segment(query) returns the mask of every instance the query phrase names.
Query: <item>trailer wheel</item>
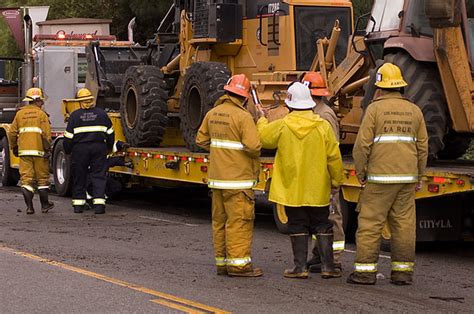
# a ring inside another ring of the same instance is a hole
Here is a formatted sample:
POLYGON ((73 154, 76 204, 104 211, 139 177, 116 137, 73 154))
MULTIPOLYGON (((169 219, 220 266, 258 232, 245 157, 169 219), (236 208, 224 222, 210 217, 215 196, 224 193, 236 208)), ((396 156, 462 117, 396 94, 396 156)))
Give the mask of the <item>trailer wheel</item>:
POLYGON ((53 174, 55 189, 58 195, 63 196, 69 196, 71 193, 72 184, 71 171, 71 163, 70 156, 66 155, 63 144, 62 140, 56 144, 53 155, 53 163, 52 167, 53 169, 53 174))
POLYGON ((286 214, 286 210, 284 205, 274 203, 273 206, 273 214, 276 226, 279 232, 280 232, 284 234, 288 234, 288 218, 286 214))
POLYGON ((1 142, 1 146, 2 168, 2 178, 1 183, 2 181, 2 186, 16 186, 18 183, 20 177, 18 169, 10 167, 10 154, 9 145, 8 141, 6 137, 4 137, 1 142))
POLYGON ((167 110, 168 112, 167 101, 168 97, 167 86, 162 73, 157 67, 148 65, 142 65, 138 66, 132 66, 127 69, 122 87, 120 112, 124 135, 131 146, 140 147, 154 147, 159 146, 163 138, 168 123, 167 110))
POLYGON ((187 71, 180 99, 180 117, 181 121, 180 125, 186 145, 192 151, 199 151, 199 147, 195 143, 196 135, 205 115, 214 105, 218 98, 224 94, 224 87, 230 76, 230 72, 225 64, 217 62, 196 62, 191 65, 187 71))

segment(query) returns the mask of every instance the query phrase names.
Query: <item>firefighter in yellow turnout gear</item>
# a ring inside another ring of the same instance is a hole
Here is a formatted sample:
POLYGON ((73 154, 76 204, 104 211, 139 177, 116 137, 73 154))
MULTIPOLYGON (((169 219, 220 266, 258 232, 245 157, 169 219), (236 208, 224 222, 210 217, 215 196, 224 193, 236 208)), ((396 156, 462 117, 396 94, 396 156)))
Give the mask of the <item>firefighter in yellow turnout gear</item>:
POLYGON ((10 144, 15 155, 20 157, 19 169, 21 178, 21 188, 24 199, 27 206, 26 214, 34 214, 33 199, 36 186, 40 197, 42 212, 46 213, 55 206, 48 200, 49 182, 49 161, 51 141, 51 137, 50 124, 48 116, 42 109, 44 102, 44 98, 42 90, 38 88, 29 88, 23 101, 28 103, 19 109, 12 124, 8 135, 10 144))
POLYGON ((223 275, 249 277, 255 277, 263 274, 261 269, 252 267, 251 248, 253 235, 254 211, 254 193, 252 189, 256 184, 260 167, 259 158, 261 145, 256 127, 251 115, 244 107, 249 96, 250 82, 243 74, 233 76, 225 86, 226 94, 217 100, 214 108, 207 113, 197 135, 196 144, 210 152, 210 164, 208 185, 212 190, 212 224, 216 266, 218 275, 223 275))
MULTIPOLYGON (((330 96, 330 92, 327 88, 322 76, 319 72, 307 72, 302 79, 302 83, 309 87, 314 101, 316 102, 316 106, 313 108, 313 112, 318 115, 323 119, 329 122, 338 142, 340 137, 340 136, 338 119, 333 109, 325 103, 325 97, 330 96)), ((339 196, 339 189, 334 189, 331 194, 331 202, 329 219, 333 225, 334 240, 333 243, 334 267, 337 269, 342 270, 341 256, 345 247, 345 235, 343 227, 343 222, 339 196)), ((317 235, 312 235, 313 240, 312 258, 307 263, 308 270, 311 272, 318 273, 321 271, 321 259, 318 246, 317 235)))
POLYGON ((414 104, 402 97, 400 91, 406 84, 399 68, 391 63, 386 63, 378 69, 375 85, 378 87, 375 99, 367 108, 353 150, 353 155, 358 179, 365 188, 361 192, 359 203, 360 210, 356 238, 357 250, 353 272, 348 279, 348 283, 367 284, 376 284, 377 265, 382 230, 387 220, 392 233, 391 244, 391 283, 398 285, 411 284, 414 269, 416 226, 415 203, 415 189, 419 188, 420 177, 425 172, 428 152, 428 137, 423 115, 420 109, 414 104))
POLYGON ((333 227, 329 219, 329 209, 331 188, 336 188, 341 184, 343 177, 342 161, 337 141, 329 123, 313 113, 312 109, 316 105, 312 99, 309 88, 301 83, 295 82, 288 89, 285 102, 290 109, 290 113, 282 119, 269 123, 265 117, 261 117, 257 123, 263 148, 278 149, 275 157, 274 170, 269 195, 269 200, 285 206, 288 219, 288 230, 290 235, 295 267, 284 271, 284 276, 288 278, 308 278, 307 264, 308 242, 309 234, 317 234, 322 265, 321 274, 322 278, 335 278, 341 276, 340 272, 334 269, 333 260, 333 227))

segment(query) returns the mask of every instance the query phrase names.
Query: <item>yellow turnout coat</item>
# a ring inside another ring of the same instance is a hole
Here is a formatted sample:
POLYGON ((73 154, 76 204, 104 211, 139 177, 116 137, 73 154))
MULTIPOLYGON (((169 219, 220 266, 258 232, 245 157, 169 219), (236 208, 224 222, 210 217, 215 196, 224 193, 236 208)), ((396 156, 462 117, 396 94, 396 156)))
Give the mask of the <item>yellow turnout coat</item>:
POLYGON ((329 123, 321 118, 310 110, 303 111, 293 111, 282 119, 269 123, 266 118, 260 118, 257 124, 263 148, 277 149, 269 197, 271 201, 287 206, 295 207, 306 206, 322 207, 330 205, 330 197, 331 187, 337 187, 341 184, 343 177, 343 169, 341 156, 337 141, 329 123))

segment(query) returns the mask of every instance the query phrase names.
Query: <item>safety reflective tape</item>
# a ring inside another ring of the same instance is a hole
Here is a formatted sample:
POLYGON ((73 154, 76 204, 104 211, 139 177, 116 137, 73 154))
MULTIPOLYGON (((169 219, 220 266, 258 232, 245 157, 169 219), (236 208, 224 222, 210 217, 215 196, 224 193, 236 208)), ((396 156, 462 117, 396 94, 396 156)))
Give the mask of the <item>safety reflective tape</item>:
POLYGON ((244 266, 252 262, 250 257, 245 257, 243 258, 239 258, 227 259, 227 265, 230 266, 244 266))
POLYGON ((113 146, 112 151, 114 153, 118 151, 117 145, 118 141, 115 141, 113 146))
POLYGON ((105 198, 94 198, 93 200, 93 204, 99 204, 104 205, 106 202, 105 198))
POLYGON ((41 189, 49 189, 49 186, 38 186, 39 191, 41 189))
POLYGON ((254 180, 237 181, 233 181, 209 180, 208 186, 211 188, 222 189, 248 189, 252 188, 256 185, 256 181, 254 180))
POLYGON ((354 266, 354 270, 357 272, 376 272, 377 270, 377 263, 355 263, 354 266))
POLYGON ((35 191, 35 190, 32 186, 28 185, 23 185, 20 187, 24 188, 29 191, 34 193, 35 191))
POLYGON ((43 132, 41 128, 37 127, 23 127, 19 129, 19 133, 22 134, 20 133, 25 133, 29 132, 34 133, 39 133, 41 134, 43 132))
POLYGON ((86 204, 86 200, 80 199, 72 199, 72 204, 73 206, 80 205, 84 205, 86 204))
POLYGON ((414 263, 412 262, 393 262, 392 261, 391 266, 392 271, 401 271, 412 272, 414 267, 414 263))
POLYGON ((317 235, 315 234, 313 234, 312 237, 313 240, 317 240, 317 235))
POLYGON ((418 180, 418 175, 369 175, 367 176, 368 182, 377 183, 410 183, 417 182, 418 180))
POLYGON ((35 150, 20 150, 18 153, 19 156, 40 156, 40 157, 44 156, 44 152, 43 151, 35 150))
POLYGON ((66 131, 64 133, 64 137, 71 139, 74 137, 74 134, 66 131))
POLYGON ((86 199, 88 200, 92 199, 92 197, 86 190, 86 199))
POLYGON ((215 258, 216 266, 226 266, 226 258, 222 257, 217 257, 215 258))
POLYGON ((214 148, 219 148, 237 150, 242 150, 244 149, 244 145, 240 142, 236 141, 223 140, 215 139, 211 139, 211 144, 210 146, 214 148))
POLYGON ((84 133, 95 132, 104 132, 104 134, 108 130, 106 126, 83 126, 85 127, 80 127, 74 128, 74 134, 84 133))
POLYGON ((345 241, 334 241, 333 244, 333 251, 339 251, 344 250, 345 246, 345 241))
POLYGON ((417 141, 416 137, 400 135, 379 135, 374 138, 374 143, 389 143, 410 142, 414 143, 417 141))
POLYGON ((107 129, 106 133, 110 135, 110 134, 114 133, 114 129, 112 127, 108 129, 107 129))

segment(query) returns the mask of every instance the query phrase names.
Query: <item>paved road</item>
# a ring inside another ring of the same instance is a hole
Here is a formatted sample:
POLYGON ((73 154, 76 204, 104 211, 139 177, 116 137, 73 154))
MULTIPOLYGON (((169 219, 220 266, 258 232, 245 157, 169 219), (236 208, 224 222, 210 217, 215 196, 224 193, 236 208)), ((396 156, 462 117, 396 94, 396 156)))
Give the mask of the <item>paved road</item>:
MULTIPOLYGON (((52 213, 27 216, 23 210, 24 205, 18 188, 0 188, 0 313, 48 312, 53 313, 119 313, 138 312, 142 313, 209 312, 227 311, 241 313, 377 312, 472 312, 474 308, 474 248, 472 243, 424 246, 417 254, 417 265, 414 286, 398 287, 389 284, 388 279, 380 279, 375 287, 353 286, 345 283, 353 258, 354 245, 349 245, 344 257, 344 275, 342 279, 324 280, 314 274, 310 280, 290 280, 282 277, 282 270, 291 264, 290 244, 287 237, 276 232, 271 216, 265 211, 257 216, 254 251, 254 262, 265 271, 264 277, 251 279, 219 277, 214 274, 210 221, 210 202, 204 190, 200 193, 183 190, 157 190, 153 192, 127 193, 108 206, 106 215, 96 216, 92 213, 73 214, 69 199, 52 196, 56 206, 52 213)), ((386 255, 381 255, 380 276, 389 276, 390 261, 386 255)))

